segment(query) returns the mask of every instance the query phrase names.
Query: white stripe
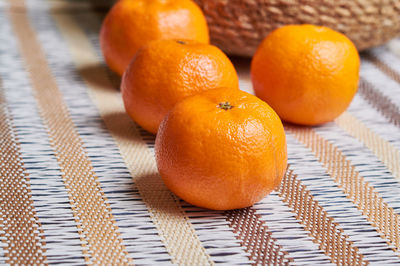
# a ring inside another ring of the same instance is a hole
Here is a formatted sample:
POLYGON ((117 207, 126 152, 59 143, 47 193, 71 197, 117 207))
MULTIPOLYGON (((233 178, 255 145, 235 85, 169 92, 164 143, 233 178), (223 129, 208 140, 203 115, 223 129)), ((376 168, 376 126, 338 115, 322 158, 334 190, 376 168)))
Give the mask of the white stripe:
POLYGON ((197 235, 207 252, 216 264, 223 263, 230 265, 239 265, 248 264, 249 260, 243 246, 242 248, 240 245, 240 241, 236 239, 233 232, 229 227, 229 223, 226 221, 226 217, 222 212, 216 211, 212 211, 195 207, 181 200, 182 207, 188 216, 192 225, 195 229, 197 235))
POLYGON ((386 46, 389 50, 391 52, 399 58, 400 58, 400 38, 395 38, 397 39, 394 39, 390 41, 386 44, 386 46))
POLYGON ((312 264, 319 265, 330 265, 330 258, 324 254, 322 250, 320 250, 318 244, 313 242, 313 237, 309 236, 309 232, 304 230, 304 226, 300 224, 300 222, 290 208, 286 204, 282 202, 282 198, 278 196, 277 192, 274 191, 260 202, 254 205, 257 214, 261 215, 261 220, 265 221, 272 234, 272 237, 277 240, 276 243, 282 246, 282 250, 289 252, 290 257, 294 259, 293 265, 308 265, 312 264))
MULTIPOLYGON (((380 60, 389 66, 394 70, 400 75, 400 58, 395 56, 388 50, 386 46, 382 45, 384 46, 379 46, 369 50, 369 52, 372 54, 380 60)), ((392 46, 396 46, 396 43, 393 43, 392 46)))

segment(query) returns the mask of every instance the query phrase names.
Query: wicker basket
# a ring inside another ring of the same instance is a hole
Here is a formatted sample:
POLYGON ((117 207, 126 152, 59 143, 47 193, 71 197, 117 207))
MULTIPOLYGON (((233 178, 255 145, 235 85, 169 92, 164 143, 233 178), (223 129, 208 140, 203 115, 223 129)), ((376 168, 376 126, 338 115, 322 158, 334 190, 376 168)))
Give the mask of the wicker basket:
POLYGON ((356 45, 359 50, 379 45, 400 34, 400 0, 230 0, 195 0, 203 10, 208 20, 212 42, 228 53, 245 56, 252 56, 261 40, 272 30, 286 24, 302 24, 307 23, 327 26, 346 34, 356 45))

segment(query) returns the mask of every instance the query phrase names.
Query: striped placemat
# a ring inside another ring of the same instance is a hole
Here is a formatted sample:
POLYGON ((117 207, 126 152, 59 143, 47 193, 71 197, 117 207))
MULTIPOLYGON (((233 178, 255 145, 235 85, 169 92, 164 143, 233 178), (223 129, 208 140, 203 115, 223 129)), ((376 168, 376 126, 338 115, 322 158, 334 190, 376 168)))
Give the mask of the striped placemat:
MULTIPOLYGON (((125 114, 119 90, 119 79, 106 67, 100 52, 98 34, 102 20, 110 4, 106 1, 30 0, 0 0, 0 264, 31 265, 59 264, 72 265, 92 264, 115 265, 133 264, 140 265, 210 265, 215 264, 238 265, 332 265, 385 265, 400 264, 400 39, 362 53, 361 76, 359 90, 347 112, 331 123, 314 128, 285 125, 287 135, 289 163, 288 170, 279 188, 253 207, 226 212, 205 210, 187 204, 168 191, 158 175, 154 158, 154 136, 141 129, 125 114)), ((252 93, 248 59, 232 58, 240 76, 240 88, 252 93)))

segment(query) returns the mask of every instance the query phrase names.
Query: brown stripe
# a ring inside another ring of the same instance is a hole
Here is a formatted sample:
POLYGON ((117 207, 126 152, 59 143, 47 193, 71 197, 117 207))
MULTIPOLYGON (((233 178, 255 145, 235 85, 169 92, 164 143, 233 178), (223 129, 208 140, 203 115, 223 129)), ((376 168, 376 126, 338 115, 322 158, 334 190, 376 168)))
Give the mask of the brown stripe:
POLYGON ((400 83, 400 74, 395 71, 395 70, 375 56, 370 53, 365 53, 363 56, 363 58, 367 59, 370 61, 379 69, 384 73, 395 81, 399 83, 400 83))
POLYGON ((313 241, 318 244, 320 248, 326 255, 330 257, 332 262, 341 265, 366 265, 367 261, 364 260, 363 255, 359 253, 358 248, 354 246, 352 242, 348 240, 345 234, 323 208, 313 197, 305 186, 301 182, 293 172, 292 170, 288 170, 278 190, 280 195, 285 203, 295 212, 300 223, 304 225, 304 229, 310 232, 310 234, 314 239, 313 241))
POLYGON ((79 24, 72 18, 70 14, 52 13, 54 19, 65 40, 77 69, 81 77, 87 86, 89 94, 96 105, 108 129, 117 143, 121 154, 140 194, 147 207, 152 220, 168 252, 171 256, 172 263, 182 265, 213 265, 213 262, 200 241, 195 230, 181 206, 178 199, 167 189, 158 173, 154 156, 142 138, 136 125, 125 112, 121 96, 118 90, 114 87, 106 70, 92 45, 79 24))
POLYGON ((225 212, 230 227, 232 228, 236 238, 240 241, 241 246, 245 247, 246 252, 250 254, 249 259, 254 261, 254 265, 287 265, 293 260, 288 257, 288 253, 281 250, 281 248, 272 237, 265 222, 261 220, 259 216, 252 207, 248 208, 235 210, 225 212))
POLYGON ((298 127, 291 125, 286 125, 285 128, 288 132, 292 133, 296 139, 307 147, 311 149, 321 163, 326 167, 327 171, 343 190, 357 207, 365 215, 368 220, 376 229, 380 234, 390 245, 394 246, 394 250, 400 252, 400 216, 391 208, 384 201, 371 185, 367 182, 364 179, 351 163, 336 146, 330 143, 317 134, 312 128, 302 127, 298 127))
POLYGON ((374 88, 372 84, 363 79, 360 80, 359 92, 361 96, 382 114, 386 118, 393 124, 400 128, 400 111, 398 107, 392 102, 390 98, 384 95, 378 90, 374 88))
POLYGON ((86 153, 81 140, 68 113, 67 107, 58 88, 41 47, 29 22, 26 12, 14 12, 10 10, 9 14, 19 44, 20 52, 28 70, 40 113, 48 132, 50 141, 55 153, 62 172, 62 177, 69 195, 70 204, 78 227, 82 242, 84 257, 88 263, 121 264, 131 263, 122 241, 116 224, 106 197, 93 170, 91 163, 86 153))
POLYGON ((6 104, 2 85, 0 80, 0 166, 0 236, 5 246, 6 263, 14 265, 46 264, 45 247, 45 240, 41 225, 37 218, 32 199, 28 174, 26 172, 20 153, 20 144, 17 142, 10 115, 6 104))

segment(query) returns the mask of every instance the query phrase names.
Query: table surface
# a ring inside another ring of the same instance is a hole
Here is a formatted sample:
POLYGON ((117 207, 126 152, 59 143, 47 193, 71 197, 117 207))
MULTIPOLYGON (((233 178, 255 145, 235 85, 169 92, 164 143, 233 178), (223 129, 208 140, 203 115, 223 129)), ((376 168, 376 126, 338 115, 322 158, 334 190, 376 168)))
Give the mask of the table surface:
MULTIPOLYGON (((167 264, 198 265, 221 264, 231 265, 268 264, 311 265, 336 264, 357 265, 364 264, 379 265, 400 264, 400 38, 362 53, 361 78, 358 92, 347 111, 334 121, 318 127, 300 127, 285 125, 288 147, 288 170, 279 188, 260 202, 249 208, 224 212, 201 209, 183 202, 166 189, 157 172, 154 157, 154 137, 139 127, 125 114, 119 90, 119 79, 105 66, 99 47, 98 34, 106 9, 99 2, 73 1, 12 0, 0 2, 0 264, 62 264, 71 265, 94 264, 167 264)), ((249 76, 249 59, 232 58, 240 77, 240 88, 252 92, 249 76)))

